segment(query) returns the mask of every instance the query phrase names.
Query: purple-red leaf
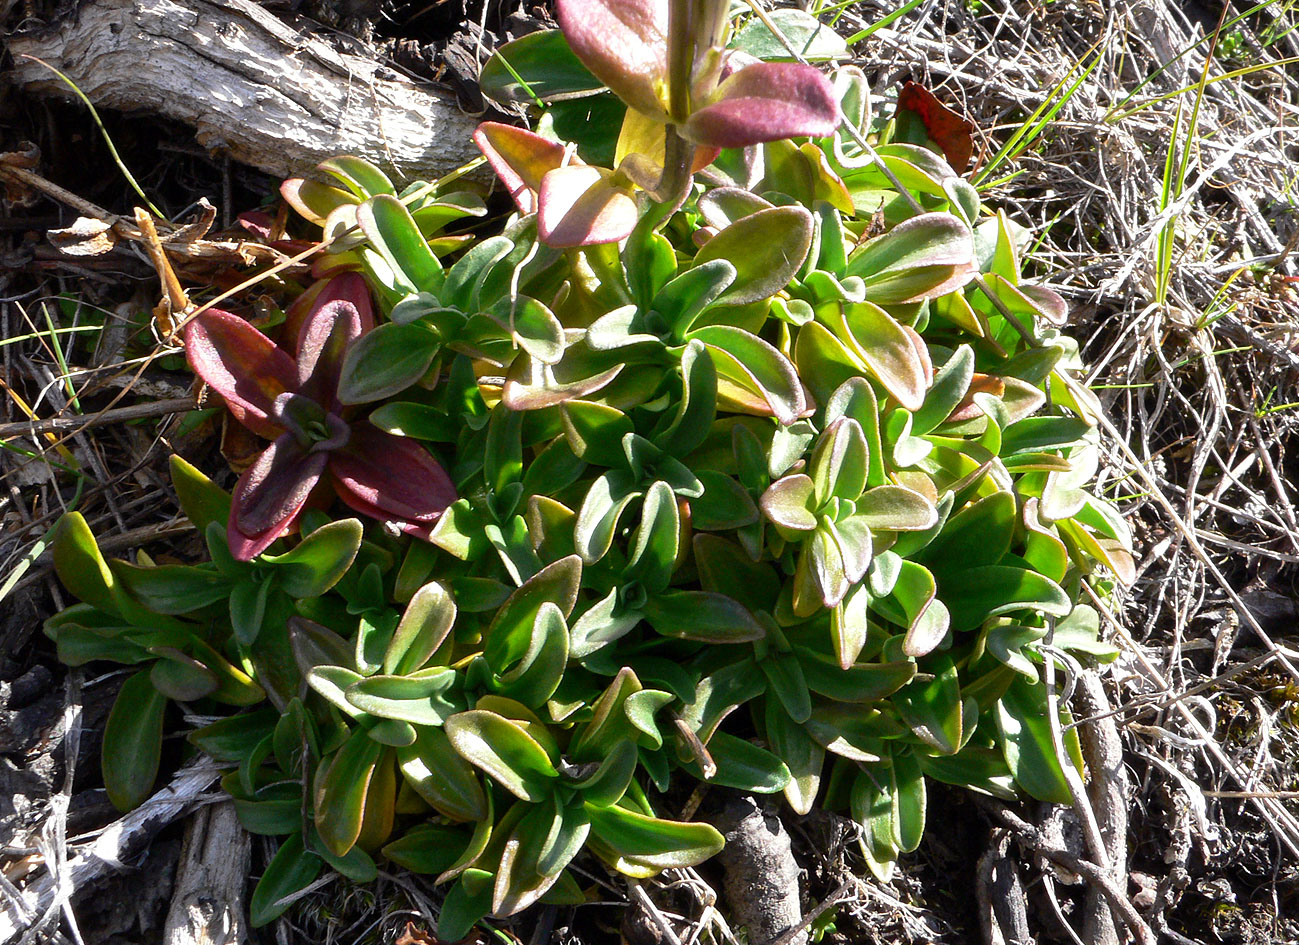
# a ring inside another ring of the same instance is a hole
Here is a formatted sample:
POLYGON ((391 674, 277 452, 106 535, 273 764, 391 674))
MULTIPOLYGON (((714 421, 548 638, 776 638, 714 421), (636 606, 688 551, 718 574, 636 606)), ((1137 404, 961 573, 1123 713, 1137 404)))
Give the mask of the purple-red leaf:
POLYGON ((233 491, 231 513, 227 533, 231 552, 237 560, 250 560, 271 544, 277 538, 288 531, 324 472, 330 454, 322 452, 308 454, 291 434, 286 433, 273 442, 240 478, 233 491))
POLYGON ((327 410, 337 412, 341 407, 337 395, 342 366, 347 349, 364 331, 361 315, 356 306, 350 301, 339 299, 317 306, 304 322, 298 341, 297 363, 298 391, 327 410))
POLYGON ((448 474, 426 450, 413 440, 392 435, 365 424, 357 424, 346 448, 329 454, 329 472, 340 498, 353 509, 377 520, 392 522, 408 532, 427 536, 427 530, 457 498, 454 486, 448 474))
POLYGON ((352 302, 360 315, 363 333, 375 327, 375 319, 370 293, 363 277, 356 271, 345 271, 329 277, 319 279, 311 285, 288 306, 283 330, 285 338, 296 339, 300 336, 303 323, 315 310, 331 301, 342 299, 352 302))
POLYGON ((616 95, 634 109, 666 122, 668 3, 663 0, 557 0, 557 20, 570 46, 580 61, 616 95))
MULTIPOLYGON (((564 164, 566 150, 563 146, 524 129, 495 122, 483 122, 475 132, 473 139, 513 198, 521 213, 528 214, 537 210, 536 195, 546 174, 564 164)), ((580 164, 574 155, 571 162, 580 164)))
POLYGON ((830 82, 813 67, 790 63, 755 63, 740 70, 720 84, 711 103, 693 112, 682 129, 684 136, 698 144, 727 148, 740 147, 797 136, 822 137, 831 135, 840 122, 839 108, 830 82))
POLYGON ((282 393, 296 389, 296 370, 291 358, 262 333, 237 316, 217 309, 211 309, 192 320, 185 329, 186 354, 192 369, 224 399, 231 412, 240 423, 262 436, 273 439, 282 432, 282 428, 270 419, 275 400, 282 393))
POLYGON ((618 186, 610 181, 614 173, 607 169, 582 165, 560 168, 545 174, 539 196, 538 230, 541 241, 553 247, 575 247, 620 241, 632 232, 638 218, 637 204, 629 189, 618 186))

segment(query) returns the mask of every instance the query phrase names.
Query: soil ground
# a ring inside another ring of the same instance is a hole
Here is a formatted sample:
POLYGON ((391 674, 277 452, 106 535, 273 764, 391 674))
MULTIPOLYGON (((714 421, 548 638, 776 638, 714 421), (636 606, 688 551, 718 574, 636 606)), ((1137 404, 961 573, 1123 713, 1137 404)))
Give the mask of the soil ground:
MULTIPOLYGON (((1170 0, 925 0, 854 47, 882 102, 907 78, 921 82, 977 124, 992 186, 984 197, 1037 235, 1036 267, 1072 304, 1069 332, 1080 340, 1090 382, 1110 410, 1104 479, 1138 531, 1139 579, 1118 594, 1111 635, 1124 654, 1107 679, 1130 777, 1130 897, 1166 942, 1299 943, 1299 528, 1293 498, 1299 487, 1299 259, 1299 35, 1297 3, 1181 5, 1170 0), (1018 149, 1014 137, 1049 111, 1049 120, 1018 149)), ((211 470, 223 469, 213 433, 153 418, 46 436, 5 435, 0 446, 0 891, 30 882, 117 819, 98 782, 98 736, 122 674, 97 668, 72 673, 58 663, 39 623, 66 602, 41 549, 50 524, 73 502, 122 553, 141 545, 185 558, 198 550, 194 537, 175 527, 165 463, 173 448, 211 470)), ((44 233, 74 223, 75 211, 42 195, 11 193, 0 207, 0 426, 25 420, 24 403, 41 417, 89 415, 104 407, 186 395, 191 380, 176 358, 134 375, 130 359, 153 344, 137 333, 160 296, 148 259, 123 247, 97 258, 61 256, 44 233)), ((846 827, 823 817, 785 818, 804 877, 806 909, 836 893, 840 901, 817 922, 826 942, 979 942, 979 865, 1001 830, 968 793, 936 790, 926 840, 891 883, 842 882, 846 870, 864 873, 846 827)), ((439 0, 392 5, 319 0, 281 11, 364 37, 401 68, 455 85, 474 108, 474 67, 512 20, 546 12, 493 1, 439 0)), ((195 147, 191 130, 144 115, 103 114, 104 129, 163 215, 178 220, 203 196, 216 205, 218 226, 269 201, 278 182, 195 147)), ((35 143, 40 175, 95 205, 126 214, 136 202, 83 104, 32 98, 0 81, 0 152, 35 143)), ((30 941, 158 942, 185 825, 163 829, 125 871, 72 895, 76 926, 54 914, 30 941)), ((418 943, 438 896, 421 879, 393 874, 364 889, 336 879, 253 940, 267 942, 394 942, 410 920, 418 943)), ((603 902, 573 910, 538 908, 502 926, 503 941, 569 943, 612 942, 628 910, 625 888, 610 886, 603 902)), ((1062 919, 1078 919, 1082 890, 1012 843, 1036 941, 1071 942, 1062 919)), ((4 28, 25 30, 75 13, 75 4, 0 1, 4 28)), ((845 36, 879 22, 895 5, 866 0, 822 7, 845 36)), ((655 892, 687 941, 702 907, 698 889, 655 892)), ((232 271, 187 272, 199 284, 233 279, 232 271)), ((1045 825, 1050 812, 1025 807, 1020 816, 1045 825)), ((254 845, 254 873, 271 851, 260 839, 254 845)))

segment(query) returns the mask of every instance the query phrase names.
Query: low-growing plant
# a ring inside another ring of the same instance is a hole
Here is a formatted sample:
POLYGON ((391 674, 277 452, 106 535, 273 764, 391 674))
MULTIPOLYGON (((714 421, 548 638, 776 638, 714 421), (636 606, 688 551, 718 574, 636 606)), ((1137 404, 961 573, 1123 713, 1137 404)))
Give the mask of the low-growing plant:
MULTIPOLYGON (((1073 729, 1045 683, 1044 662, 1114 658, 1080 589, 1100 568, 1126 579, 1132 570, 1129 529, 1110 503, 1087 491, 1097 469, 1096 406, 1066 375, 1080 366, 1060 296, 1020 275, 1025 234, 952 170, 916 121, 881 120, 860 71, 752 61, 784 50, 757 20, 727 48, 727 4, 718 0, 559 0, 562 29, 509 43, 483 74, 483 91, 501 101, 545 104, 536 132, 487 123, 476 139, 518 206, 496 236, 445 230, 486 210, 480 198, 435 181, 398 190, 376 167, 344 157, 282 187, 285 201, 332 240, 283 318, 263 333, 236 315, 210 309, 183 331, 188 361, 241 425, 272 441, 227 494, 188 462, 172 460, 175 493, 209 548, 210 562, 105 561, 82 517, 68 514, 54 539, 55 567, 78 603, 46 623, 66 663, 110 660, 134 667, 105 730, 103 775, 113 802, 126 809, 146 798, 157 775, 168 699, 215 720, 190 733, 190 743, 231 769, 223 781, 247 830, 282 839, 251 900, 254 924, 270 922, 326 865, 359 882, 375 877, 378 857, 446 883, 439 935, 456 941, 483 917, 586 896, 568 865, 585 852, 631 878, 703 862, 724 845, 712 825, 674 820, 664 795, 697 782, 784 796, 792 811, 839 810, 861 825, 861 855, 880 876, 922 840, 929 779, 1002 797, 1070 801, 1064 765, 1082 766, 1073 729)), ((836 37, 801 11, 782 11, 781 32, 832 49, 836 37)))

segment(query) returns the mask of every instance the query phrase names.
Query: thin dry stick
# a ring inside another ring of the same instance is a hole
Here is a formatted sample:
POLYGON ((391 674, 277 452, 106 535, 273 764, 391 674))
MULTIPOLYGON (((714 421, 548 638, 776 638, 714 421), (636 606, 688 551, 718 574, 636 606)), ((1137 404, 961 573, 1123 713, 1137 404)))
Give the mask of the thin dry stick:
POLYGON ((57 417, 28 421, 0 424, 0 439, 8 439, 12 437, 38 435, 53 432, 64 432, 75 434, 105 424, 136 420, 189 412, 198 407, 193 398, 172 398, 122 407, 105 409, 85 416, 57 417))
POLYGON ((1017 837, 1038 852, 1072 872, 1083 876, 1104 892, 1109 902, 1141 945, 1156 945, 1156 935, 1128 899, 1125 891, 1118 888, 1109 873, 1095 864, 1051 843, 1036 827, 1019 817, 1002 804, 979 795, 972 795, 975 801, 996 819, 1015 833, 1017 837))

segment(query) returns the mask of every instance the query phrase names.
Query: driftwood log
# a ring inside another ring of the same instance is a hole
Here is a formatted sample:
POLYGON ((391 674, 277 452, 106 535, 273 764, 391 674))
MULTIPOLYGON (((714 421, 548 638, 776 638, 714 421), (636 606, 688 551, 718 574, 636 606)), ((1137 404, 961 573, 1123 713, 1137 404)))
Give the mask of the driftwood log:
POLYGON ((249 0, 94 0, 79 5, 76 14, 44 30, 9 37, 14 81, 28 91, 70 97, 71 92, 37 57, 67 75, 99 107, 161 115, 193 125, 199 144, 279 177, 307 174, 319 161, 343 153, 367 158, 400 180, 437 178, 478 155, 469 138, 477 123, 436 87, 412 80, 366 57, 337 49, 321 36, 293 26, 249 0))

